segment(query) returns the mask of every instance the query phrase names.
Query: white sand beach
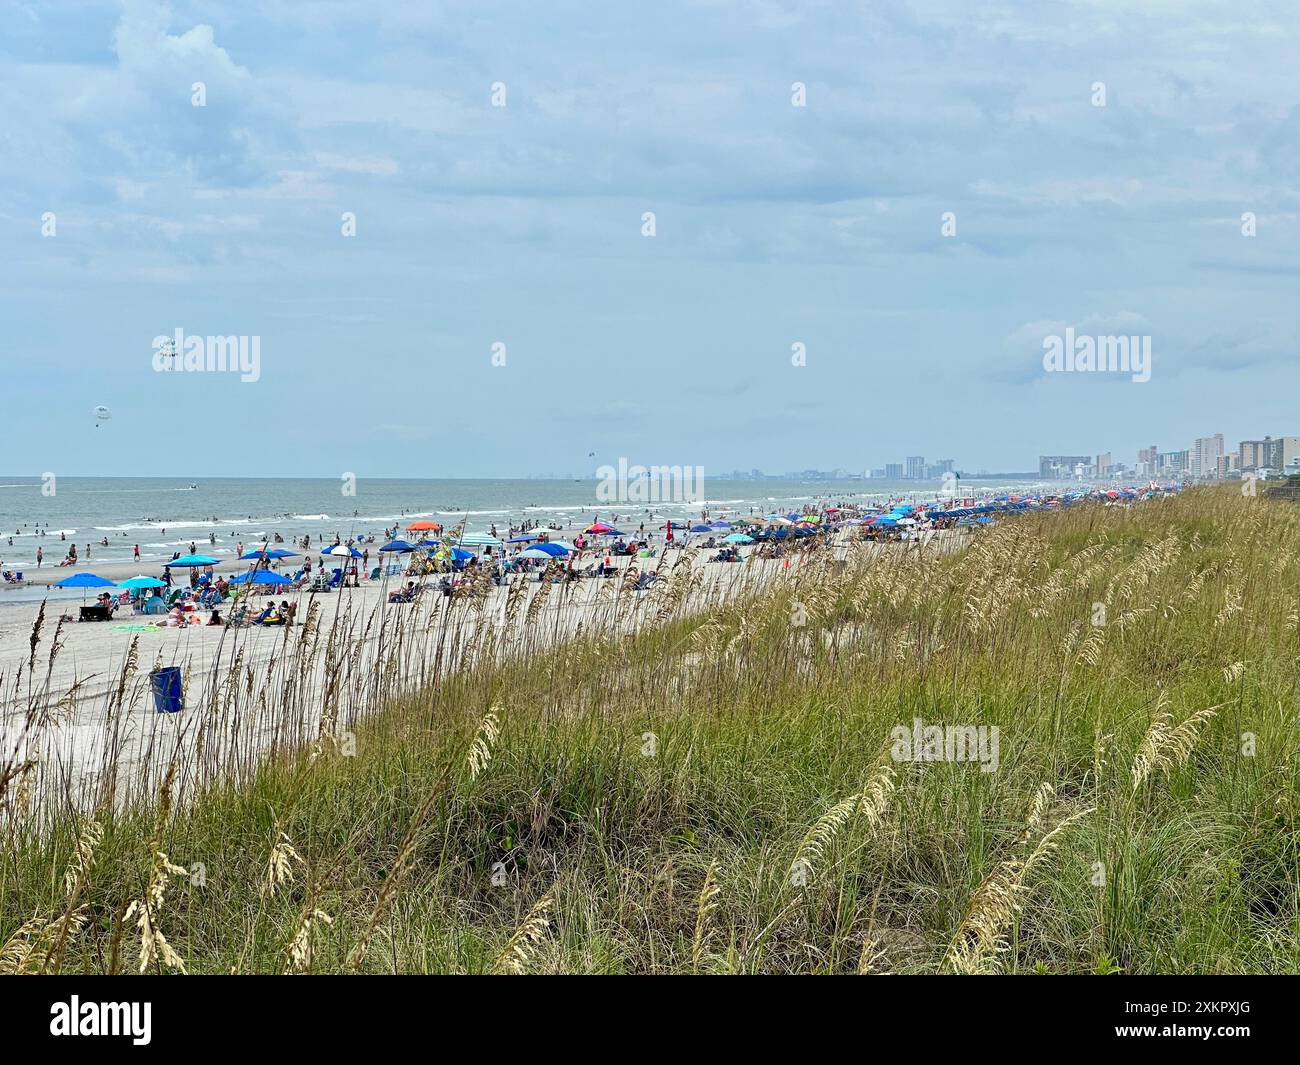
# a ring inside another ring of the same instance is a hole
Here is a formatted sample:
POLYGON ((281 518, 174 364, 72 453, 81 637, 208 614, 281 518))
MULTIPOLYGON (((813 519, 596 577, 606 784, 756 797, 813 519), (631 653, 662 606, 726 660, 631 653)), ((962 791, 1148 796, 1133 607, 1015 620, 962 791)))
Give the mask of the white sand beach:
MULTIPOLYGON (((415 603, 388 603, 389 592, 405 585, 407 577, 389 577, 325 594, 275 592, 274 598, 297 603, 296 624, 288 628, 184 626, 173 629, 152 624, 160 619, 125 613, 108 622, 58 621, 61 613, 74 618, 79 601, 48 605, 35 652, 30 641, 40 604, 13 604, 0 611, 0 696, 3 700, 3 764, 31 761, 36 793, 55 788, 84 806, 141 795, 156 787, 159 772, 174 755, 191 770, 182 790, 248 771, 271 749, 298 749, 320 738, 349 734, 360 717, 394 696, 417 690, 480 655, 535 655, 579 633, 623 634, 655 618, 709 609, 763 589, 773 580, 795 579, 807 560, 797 551, 783 558, 710 564, 709 553, 672 549, 656 558, 635 560, 663 575, 648 590, 630 591, 624 576, 541 583, 535 574, 517 575, 509 585, 486 587, 480 596, 444 596, 431 576, 415 603), (156 713, 148 680, 152 668, 181 666, 186 708, 175 714, 156 713), (196 746, 205 746, 204 757, 194 758, 196 746)), ((817 554, 842 554, 846 547, 827 544, 817 554)))

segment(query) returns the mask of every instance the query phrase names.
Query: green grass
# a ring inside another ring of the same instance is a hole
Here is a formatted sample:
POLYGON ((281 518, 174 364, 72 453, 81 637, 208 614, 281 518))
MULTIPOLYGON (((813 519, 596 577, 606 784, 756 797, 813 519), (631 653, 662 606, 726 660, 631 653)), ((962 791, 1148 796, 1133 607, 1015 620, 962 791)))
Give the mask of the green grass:
MULTIPOLYGON (((172 862, 206 869, 205 885, 175 876, 153 916, 189 972, 281 972, 305 914, 322 911, 300 963, 312 971, 485 972, 503 969, 595 973, 947 971, 981 928, 990 937, 967 967, 999 972, 1294 972, 1300 969, 1296 816, 1300 793, 1296 708, 1300 638, 1300 509, 1227 491, 1200 490, 1130 508, 1090 506, 1000 523, 959 554, 896 549, 837 567, 816 554, 746 605, 671 619, 618 640, 589 637, 512 664, 476 666, 362 720, 355 757, 278 755, 236 786, 216 786, 165 819, 157 837, 172 862), (929 724, 997 725, 1001 744, 997 773, 966 763, 892 763, 888 731, 917 717, 929 724), (800 884, 791 867, 818 819, 883 771, 894 789, 877 823, 857 809, 835 829, 800 884), (1132 763, 1158 714, 1168 712, 1171 727, 1212 706, 1185 751, 1158 748, 1152 772, 1135 788, 1132 763), (492 706, 501 720, 488 764, 473 778, 467 754, 492 706), (267 891, 267 861, 280 832, 293 844, 292 878, 267 891), (1051 828, 1073 817, 1017 882, 1019 867, 1051 828), (1010 908, 989 904, 989 885, 1015 883, 1010 908), (1027 828, 1036 794, 1050 784, 1041 818, 1027 828), (1105 604, 1105 625, 1093 626, 1093 603, 1105 604)), ((0 943, 37 914, 47 923, 82 905, 87 926, 68 940, 62 971, 136 971, 140 933, 123 912, 147 890, 158 810, 99 816, 104 831, 87 878, 70 904, 62 876, 83 821, 69 812, 39 834, 16 823, 12 787, 8 844, 0 871, 0 943)), ((40 969, 48 942, 26 964, 40 969)))

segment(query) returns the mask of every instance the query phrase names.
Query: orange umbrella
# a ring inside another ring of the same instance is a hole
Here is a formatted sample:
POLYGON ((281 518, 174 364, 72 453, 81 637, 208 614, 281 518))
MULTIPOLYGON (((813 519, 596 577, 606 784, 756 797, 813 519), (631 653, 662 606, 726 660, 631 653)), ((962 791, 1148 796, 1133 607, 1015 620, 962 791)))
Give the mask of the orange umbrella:
POLYGON ((444 528, 441 524, 427 520, 421 520, 410 523, 406 528, 409 531, 440 531, 444 528))

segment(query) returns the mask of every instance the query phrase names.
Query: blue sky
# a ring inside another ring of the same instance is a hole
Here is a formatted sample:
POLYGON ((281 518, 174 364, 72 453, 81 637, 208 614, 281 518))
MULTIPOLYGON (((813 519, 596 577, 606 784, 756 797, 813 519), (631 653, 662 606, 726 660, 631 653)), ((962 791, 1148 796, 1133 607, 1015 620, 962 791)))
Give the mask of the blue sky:
POLYGON ((589 468, 590 460, 702 464, 707 471, 881 466, 909 454, 956 458, 964 469, 1032 469, 1038 454, 1184 448, 1195 435, 1299 434, 1297 348, 1300 278, 1300 10, 1286 2, 742 2, 398 4, 0 3, 0 370, 3 374, 0 467, 8 474, 506 476, 589 468), (1042 339, 1064 329, 1152 336, 1152 380, 1042 372, 1042 339), (261 378, 153 372, 151 340, 180 326, 186 333, 260 336, 261 378), (806 107, 791 106, 791 83, 806 84, 806 107), (957 215, 956 237, 940 235, 944 211, 957 215), (342 213, 355 213, 357 236, 341 236, 342 213), (506 107, 492 107, 492 83, 505 83, 506 107), (790 365, 794 342, 806 344, 807 365, 790 365), (1245 211, 1257 215, 1257 236, 1241 235, 1245 211), (491 365, 492 343, 506 344, 506 366, 491 365), (95 405, 111 407, 112 421, 95 429, 95 405), (206 84, 207 106, 191 106, 196 81, 206 84), (655 212, 656 235, 641 235, 645 211, 655 212), (57 235, 42 236, 44 213, 54 212, 57 235))

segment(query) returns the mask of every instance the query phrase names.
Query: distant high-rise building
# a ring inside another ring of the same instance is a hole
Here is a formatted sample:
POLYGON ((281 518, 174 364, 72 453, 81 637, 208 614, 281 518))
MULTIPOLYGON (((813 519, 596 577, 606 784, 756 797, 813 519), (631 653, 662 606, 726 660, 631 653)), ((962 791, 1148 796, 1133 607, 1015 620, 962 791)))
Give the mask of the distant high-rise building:
POLYGON ((1224 456, 1224 437, 1222 433, 1218 433, 1211 437, 1197 438, 1191 451, 1190 472, 1194 477, 1215 478, 1219 476, 1219 467, 1218 460, 1224 456))
POLYGON ((1292 436, 1285 436, 1281 438, 1282 444, 1282 469, 1291 470, 1300 465, 1300 437, 1292 436))
POLYGON ((885 475, 888 480, 901 480, 904 476, 904 468, 903 464, 896 463, 886 464, 885 471, 885 475))
POLYGON ((1075 478, 1077 467, 1082 466, 1086 467, 1091 464, 1091 456, 1081 455, 1055 455, 1051 456, 1039 456, 1039 476, 1046 480, 1068 480, 1075 478))
POLYGON ((1249 440, 1240 442, 1238 449, 1240 469, 1246 471, 1258 469, 1281 469, 1284 465, 1284 438, 1275 439, 1266 435, 1262 440, 1249 440))
POLYGON ((1095 465, 1096 476, 1101 477, 1105 477, 1109 475, 1113 463, 1111 453, 1104 453, 1096 456, 1095 465))
POLYGON ((1138 449, 1138 473, 1142 476, 1154 476, 1158 470, 1158 449, 1156 445, 1152 445, 1148 448, 1138 449))
POLYGON ((1191 453, 1188 449, 1162 453, 1157 456, 1157 473, 1168 476, 1182 475, 1189 471, 1191 453))
POLYGON ((905 459, 906 467, 906 478, 919 480, 925 478, 925 460, 923 456, 910 456, 905 459))

